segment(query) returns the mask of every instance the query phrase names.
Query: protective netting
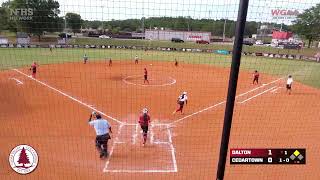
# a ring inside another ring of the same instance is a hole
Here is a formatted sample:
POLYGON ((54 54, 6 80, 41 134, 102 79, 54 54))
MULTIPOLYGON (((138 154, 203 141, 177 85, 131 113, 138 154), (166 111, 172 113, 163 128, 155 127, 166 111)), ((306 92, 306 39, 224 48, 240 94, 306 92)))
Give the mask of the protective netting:
MULTIPOLYGON (((22 177, 12 169, 21 172, 30 170, 35 159, 31 151, 20 150, 12 155, 11 150, 20 144, 30 145, 37 151, 39 163, 35 171, 23 177, 29 179, 211 179, 216 176, 221 136, 228 86, 233 44, 240 1, 230 0, 223 1, 129 0, 82 0, 78 1, 58 0, 0 0, 0 122, 0 179, 16 179, 22 177), (93 111, 100 115, 109 122, 112 130, 107 149, 109 157, 102 157, 105 143, 96 142, 96 131, 87 122, 93 111), (150 119, 146 135, 143 116, 139 121, 143 108, 147 108, 150 119)), ((229 148, 306 148, 306 165, 232 165, 228 154, 224 179, 320 179, 319 167, 320 93, 320 35, 320 0, 251 0, 249 4, 233 120, 229 148), (293 77, 293 83, 288 85, 288 75, 293 77)))

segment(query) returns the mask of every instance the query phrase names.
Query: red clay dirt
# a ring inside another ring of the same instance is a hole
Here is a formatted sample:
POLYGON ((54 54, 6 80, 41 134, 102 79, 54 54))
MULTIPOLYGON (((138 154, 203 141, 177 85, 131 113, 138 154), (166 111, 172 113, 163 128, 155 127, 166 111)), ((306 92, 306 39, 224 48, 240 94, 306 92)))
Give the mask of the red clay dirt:
MULTIPOLYGON (((0 83, 0 122, 0 179, 72 179, 203 179, 213 179, 216 174, 224 112, 229 73, 229 69, 207 65, 189 64, 179 64, 179 68, 168 62, 142 62, 138 66, 128 61, 114 61, 113 66, 109 67, 103 62, 75 63, 41 65, 36 78, 47 85, 46 86, 14 70, 1 72, 0 83), (132 125, 121 126, 117 121, 109 120, 113 129, 112 139, 109 143, 109 150, 113 149, 110 159, 100 160, 94 145, 94 129, 88 125, 87 120, 92 110, 80 103, 69 98, 72 97, 93 107, 118 120, 132 125), (18 144, 29 144, 37 150, 39 157, 39 164, 34 172, 23 176, 16 173, 11 169, 8 160, 10 151, 18 144), (144 106, 149 109, 153 123, 165 125, 153 127, 153 140, 149 140, 145 148, 141 146, 140 128, 135 129, 139 113, 144 106), (171 115, 177 107, 176 100, 179 94, 187 90, 189 99, 183 114, 171 115), (143 67, 148 68, 150 83, 149 87, 143 84, 143 67), (172 128, 166 128, 168 124, 185 117, 181 121, 171 124, 172 128), (16 78, 24 83, 19 85, 15 80, 9 78, 16 78), (213 105, 217 105, 202 112, 198 112, 213 105), (128 172, 109 172, 124 170, 128 172), (175 164, 178 172, 164 172, 175 171, 175 164)), ((283 79, 270 83, 279 78, 262 74, 260 81, 266 86, 256 88, 261 85, 252 85, 252 74, 244 71, 240 73, 237 94, 243 93, 256 89, 240 97, 236 101, 241 102, 273 87, 281 87, 277 91, 264 93, 242 104, 236 103, 229 148, 307 148, 307 165, 230 165, 228 157, 225 175, 225 179, 320 179, 320 159, 318 154, 320 147, 319 143, 320 135, 319 109, 320 91, 295 82, 292 95, 286 94, 283 79)), ((30 73, 25 67, 18 70, 29 75, 30 73)))

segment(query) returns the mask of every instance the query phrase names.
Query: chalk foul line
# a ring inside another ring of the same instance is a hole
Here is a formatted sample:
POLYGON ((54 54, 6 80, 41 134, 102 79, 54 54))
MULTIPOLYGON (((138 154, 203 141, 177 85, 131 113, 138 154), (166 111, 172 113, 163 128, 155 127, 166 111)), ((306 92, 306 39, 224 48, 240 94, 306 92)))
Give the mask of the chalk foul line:
POLYGON ((262 91, 262 92, 255 95, 240 102, 237 102, 241 104, 246 102, 261 95, 271 90, 272 90, 278 86, 273 86, 273 87, 266 89, 268 90, 262 91))
POLYGON ((93 107, 93 106, 83 102, 74 97, 51 86, 46 83, 32 77, 31 77, 24 73, 16 69, 12 69, 15 71, 40 84, 60 94, 76 102, 77 102, 82 105, 105 116, 114 121, 120 124, 124 123, 120 121, 115 118, 112 117, 97 109, 93 107))
MULTIPOLYGON (((205 111, 207 111, 211 109, 221 105, 225 103, 226 103, 226 101, 222 101, 213 105, 200 110, 188 115, 174 121, 170 123, 169 122, 169 126, 171 126, 176 123, 180 122, 188 118, 196 115, 205 111)), ((245 95, 249 93, 259 89, 267 86, 268 85, 272 84, 281 80, 285 78, 286 76, 279 78, 275 80, 265 84, 263 84, 257 87, 246 92, 240 94, 236 96, 236 99, 245 95)))

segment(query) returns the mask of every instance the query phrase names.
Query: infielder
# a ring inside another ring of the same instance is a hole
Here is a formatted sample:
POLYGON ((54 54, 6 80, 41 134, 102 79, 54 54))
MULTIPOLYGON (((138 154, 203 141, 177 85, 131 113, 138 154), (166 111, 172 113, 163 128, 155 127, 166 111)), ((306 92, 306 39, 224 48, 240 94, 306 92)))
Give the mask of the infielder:
POLYGON ((36 75, 38 64, 34 61, 31 66, 29 70, 32 71, 32 77, 35 78, 36 78, 36 75))
POLYGON ((102 118, 100 114, 95 112, 92 112, 89 119, 89 125, 93 126, 95 130, 96 134, 96 138, 95 141, 96 141, 95 145, 97 149, 100 154, 100 158, 107 157, 109 156, 107 146, 108 148, 108 140, 111 139, 109 133, 112 133, 111 127, 108 121, 102 118), (92 119, 95 118, 94 120, 92 119))
POLYGON ((137 55, 135 57, 135 64, 138 64, 138 61, 139 59, 137 55))
POLYGON ((110 57, 109 62, 109 67, 113 66, 112 65, 112 59, 110 57))
POLYGON ((179 106, 179 108, 172 113, 175 114, 175 113, 180 111, 182 115, 183 111, 184 104, 188 105, 187 104, 187 100, 188 98, 187 96, 187 92, 183 92, 178 98, 177 103, 179 106))
POLYGON ((290 96, 292 88, 293 79, 291 75, 289 75, 287 80, 286 87, 287 90, 286 91, 287 93, 288 91, 290 96))
POLYGON ((88 57, 85 53, 83 57, 84 64, 86 64, 88 60, 88 57))
POLYGON ((147 82, 149 85, 148 76, 148 72, 146 68, 144 68, 144 84, 147 82))
POLYGON ((255 84, 255 81, 258 85, 259 81, 259 76, 260 76, 258 71, 256 69, 255 72, 253 74, 253 84, 255 84))
POLYGON ((176 68, 178 66, 178 62, 176 58, 175 60, 175 64, 176 68))
POLYGON ((149 109, 145 108, 142 110, 142 114, 140 115, 138 123, 139 123, 143 132, 142 134, 143 138, 143 147, 146 143, 147 139, 148 127, 150 123, 150 116, 148 114, 148 110, 149 109))

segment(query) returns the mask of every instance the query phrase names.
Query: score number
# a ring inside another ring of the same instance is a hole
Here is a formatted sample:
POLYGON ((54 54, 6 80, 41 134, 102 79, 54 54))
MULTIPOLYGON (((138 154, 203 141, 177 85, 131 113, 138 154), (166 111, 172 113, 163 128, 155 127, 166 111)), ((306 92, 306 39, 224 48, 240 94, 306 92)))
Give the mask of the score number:
MULTIPOLYGON (((290 161, 290 159, 288 158, 281 158, 280 156, 279 161, 280 163, 285 162, 289 163, 290 161)), ((272 157, 268 157, 268 163, 273 163, 273 158, 272 157)), ((268 149, 268 155, 271 156, 272 156, 272 150, 270 149, 268 149)), ((287 156, 288 152, 285 150, 283 151, 285 156, 287 156)))

